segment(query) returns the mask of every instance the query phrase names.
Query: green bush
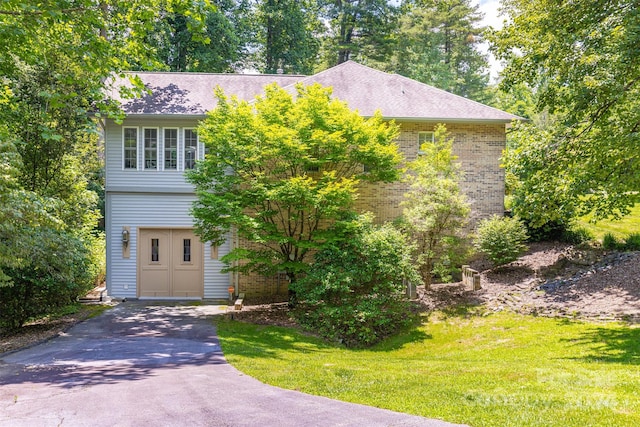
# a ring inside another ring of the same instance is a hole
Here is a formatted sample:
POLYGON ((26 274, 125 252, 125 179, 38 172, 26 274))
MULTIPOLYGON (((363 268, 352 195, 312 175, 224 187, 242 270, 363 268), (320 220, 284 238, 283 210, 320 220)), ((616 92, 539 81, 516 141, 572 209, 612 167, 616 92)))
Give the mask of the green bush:
POLYGON ((370 217, 362 217, 350 225, 351 229, 344 240, 320 251, 316 256, 307 276, 291 285, 298 297, 298 303, 293 314, 302 325, 329 339, 338 341, 349 347, 370 346, 405 327, 412 322, 410 304, 405 293, 405 281, 420 282, 419 276, 411 261, 411 248, 404 235, 390 225, 379 227, 373 226, 370 217))
POLYGON ((624 249, 628 251, 640 251, 640 233, 632 233, 625 238, 624 249))
POLYGON ((613 233, 609 232, 603 236, 603 241, 602 245, 604 249, 608 250, 631 251, 636 251, 640 250, 640 233, 631 233, 625 238, 621 240, 616 237, 613 233))
POLYGON ((607 232, 603 237, 603 248, 607 250, 617 250, 621 248, 621 244, 613 233, 607 232))
POLYGON ((456 236, 447 236, 442 238, 444 250, 437 262, 434 263, 433 270, 433 275, 436 280, 441 283, 448 283, 461 280, 461 266, 467 263, 473 252, 469 239, 456 236))
POLYGON ((494 215, 493 217, 480 221, 476 234, 474 245, 478 251, 483 253, 497 266, 504 265, 517 259, 520 254, 527 250, 525 243, 528 237, 524 224, 519 220, 515 218, 501 217, 494 215))
POLYGON ((529 241, 535 242, 552 241, 564 241, 567 234, 571 228, 571 224, 570 221, 549 221, 540 226, 534 226, 533 221, 521 220, 525 225, 526 230, 529 237, 529 241))
POLYGON ((25 243, 22 249, 26 255, 23 263, 18 267, 4 269, 9 279, 8 285, 0 287, 0 327, 7 330, 15 330, 31 318, 48 314, 60 307, 74 302, 93 286, 90 250, 82 240, 63 231, 42 227, 43 228, 23 229, 22 239, 25 243))
POLYGON ((89 261, 90 259, 89 268, 89 273, 92 278, 91 282, 97 286, 105 282, 106 278, 106 259, 105 255, 106 249, 105 232, 100 232, 95 235, 90 235, 84 240, 88 250, 89 261))
POLYGON ((561 237, 561 241, 566 243, 573 244, 577 245, 583 243, 593 240, 594 236, 590 231, 583 227, 574 226, 564 231, 561 237))

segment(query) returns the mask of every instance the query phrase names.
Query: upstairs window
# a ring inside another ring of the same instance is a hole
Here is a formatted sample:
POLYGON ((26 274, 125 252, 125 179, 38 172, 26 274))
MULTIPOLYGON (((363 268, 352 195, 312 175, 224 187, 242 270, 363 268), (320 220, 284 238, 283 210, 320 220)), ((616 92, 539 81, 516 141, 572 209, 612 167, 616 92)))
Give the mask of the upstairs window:
POLYGON ((137 169, 138 137, 138 128, 123 128, 123 169, 137 169))
POLYGON ((158 129, 154 128, 144 128, 144 169, 148 169, 157 170, 158 166, 158 129))
POLYGON ((178 164, 178 129, 164 129, 164 170, 177 170, 178 164))
POLYGON ((418 137, 418 153, 419 155, 424 154, 423 150, 422 149, 422 145, 426 143, 433 143, 434 141, 434 133, 432 132, 419 132, 418 137))
POLYGON ((194 168, 197 157, 198 140, 196 131, 193 129, 184 129, 184 169, 186 170, 194 168))

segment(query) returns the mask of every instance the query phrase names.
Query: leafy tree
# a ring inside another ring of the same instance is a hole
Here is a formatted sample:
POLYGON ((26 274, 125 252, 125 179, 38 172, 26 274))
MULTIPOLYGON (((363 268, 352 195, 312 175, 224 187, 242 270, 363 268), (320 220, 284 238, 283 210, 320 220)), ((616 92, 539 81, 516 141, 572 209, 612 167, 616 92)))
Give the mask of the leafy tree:
POLYGON ((640 184, 639 128, 640 118, 640 56, 636 53, 640 41, 640 9, 637 3, 619 0, 595 1, 580 0, 569 2, 558 0, 506 0, 503 7, 510 20, 504 28, 490 36, 496 56, 506 61, 502 84, 505 90, 524 82, 535 89, 538 99, 538 112, 546 112, 555 118, 549 127, 537 130, 523 128, 524 136, 512 162, 517 162, 526 188, 527 206, 548 208, 537 225, 543 225, 555 217, 554 210, 562 213, 564 222, 570 219, 569 215, 578 215, 593 210, 596 218, 623 215, 638 199, 640 184), (552 195, 552 203, 544 202, 552 195))
POLYGON ((3 179, 0 188, 0 306, 5 327, 17 327, 28 317, 73 300, 92 284, 90 276, 96 273, 99 238, 90 234, 96 223, 95 194, 88 189, 90 177, 97 176, 96 123, 91 117, 117 116, 117 109, 104 100, 105 80, 114 73, 129 67, 130 59, 152 63, 152 52, 144 43, 144 36, 151 27, 156 10, 169 3, 175 9, 194 6, 191 13, 198 13, 200 3, 189 5, 180 1, 161 0, 145 1, 104 0, 99 3, 91 0, 32 2, 6 0, 0 7, 0 168, 3 179))
POLYGON ((465 97, 481 101, 487 101, 486 89, 489 80, 487 56, 478 49, 483 40, 482 35, 484 28, 479 25, 482 18, 478 5, 472 6, 470 0, 419 0, 405 2, 405 12, 400 19, 398 44, 393 61, 393 68, 400 74, 465 97))
POLYGON ((252 245, 234 249, 224 261, 243 260, 234 270, 272 274, 285 270, 292 282, 307 268, 310 255, 337 237, 333 225, 352 211, 358 183, 364 180, 372 182, 397 180, 399 174, 398 165, 401 160, 397 145, 393 142, 398 133, 397 126, 383 122, 379 114, 365 120, 356 112, 349 110, 345 103, 331 98, 331 90, 317 85, 297 86, 296 97, 274 84, 266 88, 265 95, 251 103, 225 97, 221 91, 217 91, 218 105, 201 124, 198 133, 208 152, 205 159, 188 179, 195 185, 198 199, 193 208, 197 228, 204 241, 221 242, 232 228, 252 245))
POLYGON ((13 143, 8 140, 6 130, 0 127, 0 288, 11 283, 11 279, 5 272, 7 267, 12 268, 20 266, 21 262, 21 257, 17 256, 14 249, 21 231, 16 226, 15 218, 21 218, 23 212, 21 212, 22 203, 16 203, 19 199, 20 188, 18 180, 19 173, 18 168, 20 159, 13 143))
POLYGON ((403 234, 390 225, 374 226, 371 215, 364 215, 352 221, 339 224, 338 229, 345 237, 335 244, 328 245, 319 251, 307 275, 299 281, 291 284, 301 301, 293 313, 301 324, 329 339, 339 341, 350 347, 370 346, 411 323, 412 319, 408 300, 405 293, 405 282, 419 282, 419 276, 412 263, 411 248, 407 243, 403 234))
POLYGON ((97 137, 89 132, 86 113, 89 108, 87 94, 81 83, 82 78, 73 73, 83 73, 67 64, 63 64, 65 74, 55 62, 44 66, 19 64, 7 86, 13 94, 10 108, 0 110, 0 118, 6 120, 8 133, 15 139, 18 153, 21 159, 19 181, 24 189, 45 197, 52 197, 60 200, 55 209, 58 217, 70 229, 94 228, 97 223, 98 214, 95 210, 97 199, 95 192, 88 190, 90 174, 101 168, 97 150, 98 144, 97 137), (85 154, 80 158, 81 150, 85 154))
POLYGON ((503 90, 499 85, 493 85, 488 88, 489 93, 490 105, 502 110, 526 119, 531 120, 544 127, 544 114, 538 113, 536 108, 537 102, 536 95, 531 87, 523 83, 510 87, 508 91, 503 90))
POLYGON ((20 183, 20 156, 5 130, 0 129, 0 227, 0 328, 12 330, 19 327, 29 318, 47 313, 53 308, 73 302, 93 285, 93 279, 97 274, 98 254, 88 246, 95 242, 91 239, 85 239, 65 229, 65 225, 55 214, 58 203, 56 199, 43 197, 33 192, 22 189, 20 183))
POLYGON ((553 130, 545 130, 541 127, 530 124, 517 124, 509 134, 510 146, 504 153, 503 163, 509 176, 515 177, 510 182, 509 190, 511 201, 511 209, 514 215, 524 221, 533 240, 559 239, 565 231, 571 227, 573 220, 577 215, 578 209, 572 190, 574 178, 568 169, 559 170, 550 175, 548 169, 548 163, 553 162, 552 155, 549 151, 549 145, 553 138, 553 130))
POLYGON ((409 172, 406 179, 410 184, 410 189, 405 195, 406 200, 402 202, 403 208, 402 227, 415 243, 415 259, 427 290, 431 284, 434 271, 444 275, 449 274, 457 261, 464 256, 464 245, 461 232, 467 221, 471 208, 460 190, 459 183, 461 178, 460 165, 455 162, 456 157, 452 153, 453 140, 449 137, 443 124, 435 128, 435 142, 426 142, 421 147, 421 155, 409 165, 409 172))
POLYGON ((329 26, 329 31, 323 42, 323 46, 326 65, 330 67, 354 59, 369 65, 384 63, 390 56, 393 51, 395 42, 394 35, 397 23, 398 8, 386 0, 318 0, 323 7, 323 15, 329 26))
POLYGON ((312 74, 319 48, 318 35, 321 26, 315 1, 307 0, 303 1, 291 0, 261 0, 257 6, 256 17, 257 21, 258 59, 258 66, 264 73, 273 74, 280 68, 286 73, 312 74))

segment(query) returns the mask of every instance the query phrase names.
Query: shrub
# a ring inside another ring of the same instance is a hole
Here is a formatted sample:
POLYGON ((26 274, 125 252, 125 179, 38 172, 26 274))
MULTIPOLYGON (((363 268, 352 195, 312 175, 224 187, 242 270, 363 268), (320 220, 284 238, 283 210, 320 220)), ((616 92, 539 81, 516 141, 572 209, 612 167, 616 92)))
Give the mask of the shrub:
POLYGON ((549 241, 564 241, 564 239, 570 229, 571 225, 568 221, 550 221, 541 226, 534 226, 532 221, 523 220, 530 241, 536 242, 549 241))
POLYGON ((31 318, 48 314, 60 307, 74 302, 92 287, 91 261, 89 251, 84 242, 77 237, 56 229, 43 228, 24 228, 22 237, 24 242, 25 260, 19 267, 7 268, 5 272, 9 278, 8 284, 0 288, 0 327, 9 330, 17 329, 31 318))
POLYGON ((626 237, 624 245, 624 249, 628 251, 640 251, 640 233, 632 233, 626 237))
POLYGON ((461 278, 461 266, 467 263, 473 252, 469 239, 456 236, 443 237, 443 244, 444 250, 439 259, 434 263, 432 272, 434 277, 441 283, 448 283, 454 281, 459 281, 461 278))
POLYGON ((616 250, 620 249, 621 245, 621 244, 613 233, 607 232, 603 237, 603 248, 607 250, 616 250))
POLYGON ((562 235, 560 240, 563 242, 576 245, 587 242, 593 240, 594 236, 590 231, 583 227, 574 226, 566 230, 562 235))
POLYGON ((420 282, 420 277, 411 262, 412 247, 408 245, 404 235, 390 225, 379 227, 373 226, 370 217, 362 217, 349 225, 350 229, 344 240, 322 250, 317 254, 307 276, 291 285, 298 297, 298 303, 293 313, 302 325, 329 339, 339 341, 349 347, 370 346, 412 323, 409 302, 405 294, 405 281, 420 282))
POLYGON ((88 252, 90 263, 89 273, 92 278, 92 283, 97 286, 103 283, 106 279, 106 259, 105 255, 106 245, 105 236, 104 232, 100 232, 95 235, 91 235, 84 239, 88 252))
POLYGON ((476 237, 474 244, 477 249, 484 254, 497 266, 506 264, 517 259, 520 254, 527 250, 525 243, 528 238, 525 226, 520 220, 514 218, 500 217, 495 214, 492 218, 483 220, 479 224, 476 237))

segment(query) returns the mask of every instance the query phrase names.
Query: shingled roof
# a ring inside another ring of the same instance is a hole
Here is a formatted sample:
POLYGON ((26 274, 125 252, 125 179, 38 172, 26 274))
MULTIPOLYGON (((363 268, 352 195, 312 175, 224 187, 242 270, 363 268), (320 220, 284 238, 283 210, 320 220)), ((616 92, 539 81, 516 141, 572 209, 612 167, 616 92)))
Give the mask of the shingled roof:
MULTIPOLYGON (((131 73, 138 76, 150 92, 139 98, 122 100, 114 91, 111 98, 120 103, 126 115, 181 115, 204 116, 206 112, 215 108, 217 102, 213 90, 219 85, 227 95, 236 95, 241 99, 250 100, 259 94, 263 93, 264 87, 274 82, 282 86, 286 86, 301 80, 305 76, 293 75, 219 74, 197 73, 162 72, 137 72, 131 73)), ((117 78, 113 86, 116 87, 120 85, 131 86, 127 79, 117 78)))
POLYGON ((287 75, 218 74, 188 73, 136 72, 151 93, 140 98, 121 101, 124 112, 128 115, 181 115, 202 116, 217 105, 212 90, 219 85, 227 95, 236 95, 241 99, 250 100, 263 91, 265 86, 274 82, 293 91, 296 83, 300 82, 306 85, 316 83, 333 87, 333 96, 346 102, 351 109, 356 109, 364 116, 370 116, 379 109, 385 118, 401 120, 420 120, 456 122, 508 122, 519 117, 396 74, 381 72, 354 62, 349 61, 311 76, 287 75))
POLYGON ((308 85, 316 82, 326 86, 332 86, 334 96, 347 102, 350 108, 356 109, 364 116, 371 116, 376 110, 380 110, 385 118, 417 120, 476 121, 490 121, 509 122, 519 117, 428 85, 409 78, 376 70, 349 60, 342 64, 301 80, 303 84, 308 85))

